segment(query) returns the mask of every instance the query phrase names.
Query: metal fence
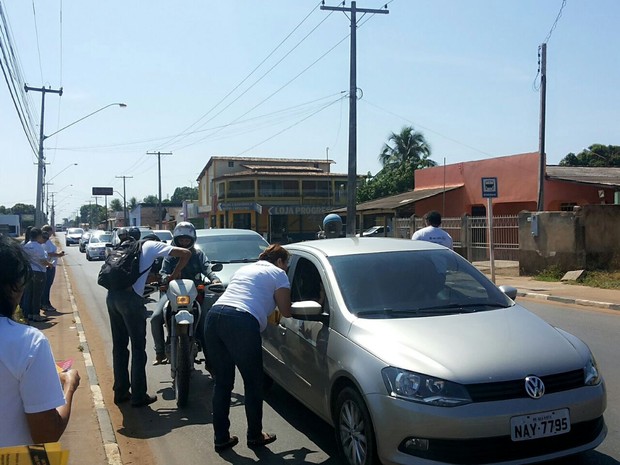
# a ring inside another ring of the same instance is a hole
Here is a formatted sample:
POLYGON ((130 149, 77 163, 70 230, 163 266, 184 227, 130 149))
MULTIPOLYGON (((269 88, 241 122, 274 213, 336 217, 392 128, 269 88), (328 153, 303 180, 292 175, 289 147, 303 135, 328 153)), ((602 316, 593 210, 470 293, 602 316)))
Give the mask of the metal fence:
MULTIPOLYGON (((442 218, 442 228, 452 236, 454 248, 471 261, 488 260, 489 256, 488 225, 486 217, 478 217, 464 216, 462 217, 442 218)), ((518 261, 519 242, 518 237, 518 216, 514 215, 507 216, 493 216, 493 234, 494 258, 498 260, 507 260, 518 261)), ((424 220, 420 217, 413 217, 409 218, 398 218, 394 220, 394 237, 411 238, 414 231, 424 227, 424 220)))

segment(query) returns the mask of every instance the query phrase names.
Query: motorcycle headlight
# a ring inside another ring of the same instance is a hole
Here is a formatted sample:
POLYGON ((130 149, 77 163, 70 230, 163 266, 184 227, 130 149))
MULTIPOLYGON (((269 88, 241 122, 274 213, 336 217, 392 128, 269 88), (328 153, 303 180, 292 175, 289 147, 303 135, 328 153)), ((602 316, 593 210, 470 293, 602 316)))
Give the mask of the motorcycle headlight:
POLYGON ((180 295, 182 296, 177 296, 176 299, 177 305, 181 306, 185 306, 189 305, 190 301, 190 297, 186 295, 180 295))
POLYGON ((590 353, 590 357, 584 368, 584 381, 585 385, 590 386, 598 385, 601 381, 601 376, 594 356, 590 353))
POLYGON ((390 396, 421 403, 432 405, 447 407, 452 407, 466 404, 472 402, 470 397, 465 387, 456 383, 425 375, 393 367, 387 367, 382 370, 382 376, 388 392, 390 396))

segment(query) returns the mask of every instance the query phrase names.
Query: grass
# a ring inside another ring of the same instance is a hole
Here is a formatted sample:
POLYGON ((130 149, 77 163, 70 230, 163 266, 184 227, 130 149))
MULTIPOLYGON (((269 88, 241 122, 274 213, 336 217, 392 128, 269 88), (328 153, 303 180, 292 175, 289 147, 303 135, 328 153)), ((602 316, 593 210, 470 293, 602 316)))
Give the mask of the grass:
MULTIPOLYGON (((568 284, 581 285, 605 289, 620 289, 620 271, 586 271, 584 279, 578 282, 572 281, 567 281, 568 284)), ((539 274, 534 276, 534 279, 541 281, 552 282, 560 281, 565 272, 555 265, 544 270, 539 274)))

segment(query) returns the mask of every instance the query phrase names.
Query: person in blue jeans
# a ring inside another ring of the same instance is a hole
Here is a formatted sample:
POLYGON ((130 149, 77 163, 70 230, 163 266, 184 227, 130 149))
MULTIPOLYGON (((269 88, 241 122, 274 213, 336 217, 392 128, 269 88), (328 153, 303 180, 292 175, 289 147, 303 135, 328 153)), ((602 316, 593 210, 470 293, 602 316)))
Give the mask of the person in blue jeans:
POLYGON ((32 228, 29 233, 29 241, 23 245, 24 251, 28 254, 32 271, 32 275, 26 288, 23 300, 23 313, 29 322, 44 322, 49 320, 40 314, 41 306, 41 301, 45 285, 47 268, 52 265, 42 244, 46 241, 40 228, 32 228))
MULTIPOLYGON (((191 257, 188 263, 183 269, 180 278, 185 279, 194 280, 197 274, 204 274, 211 283, 219 283, 221 282, 217 275, 211 270, 211 265, 205 254, 200 250, 194 247, 197 238, 196 233, 195 226, 188 222, 179 222, 174 230, 172 244, 175 246, 187 249, 191 252, 191 257)), ((163 310, 168 302, 167 295, 163 292, 156 308, 152 313, 150 323, 156 357, 153 365, 157 365, 164 364, 168 362, 165 352, 164 317, 163 310)), ((170 276, 179 259, 173 256, 167 256, 163 261, 160 272, 162 282, 167 283, 171 280, 170 276)))
POLYGON ((245 408, 247 423, 247 445, 251 448, 260 447, 276 441, 276 435, 263 432, 262 427, 263 405, 263 370, 261 340, 261 332, 266 328, 268 316, 275 310, 276 304, 283 317, 291 317, 290 285, 287 275, 289 252, 278 244, 273 244, 263 251, 256 262, 240 268, 233 276, 226 290, 211 308, 207 315, 204 336, 207 353, 212 361, 212 366, 215 382, 212 404, 215 450, 220 452, 236 445, 239 440, 237 436, 231 436, 229 415, 232 391, 235 377, 235 366, 239 369, 244 382, 245 408))
MULTIPOLYGON (((136 282, 124 289, 118 290, 109 290, 106 299, 111 329, 113 347, 112 351, 114 380, 113 387, 115 405, 130 401, 132 407, 141 407, 149 405, 157 400, 156 396, 147 394, 146 365, 147 358, 146 351, 146 325, 147 313, 143 296, 147 277, 147 273, 143 273, 136 282), (131 374, 129 370, 130 353, 128 347, 131 341, 131 374)), ((139 262, 139 270, 149 270, 156 258, 171 255, 179 257, 179 261, 172 275, 177 278, 189 260, 190 254, 186 249, 171 246, 163 242, 149 240, 142 244, 139 262)), ((127 240, 136 240, 140 238, 140 231, 136 228, 129 228, 127 240)))
POLYGON ((48 258, 51 263, 51 266, 47 267, 46 274, 46 279, 42 296, 41 303, 42 309, 47 312, 57 312, 56 308, 51 303, 50 296, 51 288, 55 278, 57 262, 58 258, 65 255, 65 251, 58 252, 56 245, 52 242, 51 237, 53 230, 50 225, 45 225, 41 228, 43 237, 46 241, 43 243, 43 247, 48 254, 48 258))

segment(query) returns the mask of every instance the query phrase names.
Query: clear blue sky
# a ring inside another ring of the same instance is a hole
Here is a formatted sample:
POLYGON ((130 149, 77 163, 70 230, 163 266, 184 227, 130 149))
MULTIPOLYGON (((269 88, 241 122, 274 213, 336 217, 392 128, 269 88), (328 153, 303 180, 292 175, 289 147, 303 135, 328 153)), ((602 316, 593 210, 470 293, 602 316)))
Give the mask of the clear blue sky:
MULTIPOLYGON (((349 88, 349 23, 344 14, 319 10, 319 0, 148 1, 0 0, 12 31, 13 45, 21 63, 24 81, 31 86, 64 87, 64 96, 46 95, 45 131, 47 135, 112 102, 124 102, 128 108, 110 107, 46 140, 47 181, 52 179, 51 191, 56 191, 57 218, 69 216, 90 199, 92 186, 112 187, 122 193, 122 175, 127 176, 127 198, 157 194, 157 158, 145 152, 159 150, 174 153, 162 158, 162 194, 165 199, 179 186, 196 186, 195 180, 212 155, 288 158, 332 158, 334 172, 347 173, 348 101, 339 99, 349 88), (191 126, 192 134, 170 139, 191 126)), ((540 95, 537 90, 538 48, 549 35, 563 0, 394 0, 388 3, 389 14, 362 17, 357 38, 358 86, 364 93, 358 104, 358 174, 379 171, 378 154, 390 133, 410 124, 423 133, 432 147, 432 160, 448 164, 538 150, 540 95)), ((619 145, 620 85, 618 17, 620 4, 617 0, 567 0, 548 42, 546 150, 549 164, 557 164, 568 152, 577 152, 594 143, 619 145)), ((0 143, 3 165, 0 171, 0 205, 35 204, 36 180, 35 157, 20 125, 4 80, 0 84, 0 143)), ((28 95, 38 132, 41 94, 31 91, 28 95)), ((358 0, 357 7, 378 8, 384 4, 374 0, 358 0)))

